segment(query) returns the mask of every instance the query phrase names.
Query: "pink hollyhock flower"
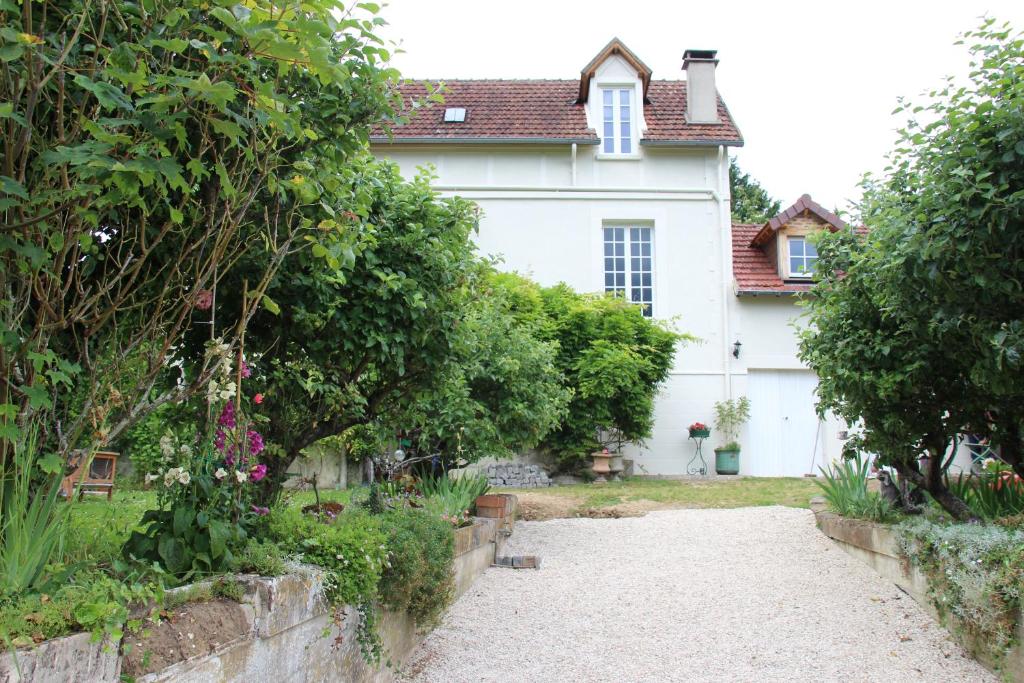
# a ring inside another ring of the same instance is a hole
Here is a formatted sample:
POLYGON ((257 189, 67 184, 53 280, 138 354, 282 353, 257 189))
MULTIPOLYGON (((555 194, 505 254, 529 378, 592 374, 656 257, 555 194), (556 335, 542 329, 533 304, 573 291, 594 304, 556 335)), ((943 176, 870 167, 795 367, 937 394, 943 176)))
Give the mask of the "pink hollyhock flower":
POLYGON ((249 451, 251 455, 257 455, 263 451, 265 446, 262 436, 256 430, 249 430, 247 433, 247 437, 249 444, 249 451))
POLYGON ((241 369, 241 374, 242 378, 249 378, 251 375, 251 367, 247 364, 245 360, 242 360, 241 369))
POLYGON ((262 393, 258 393, 254 396, 253 400, 255 404, 262 404, 264 399, 264 395, 262 393))
POLYGON ((269 508, 252 505, 251 508, 254 513, 260 516, 264 516, 269 514, 269 508))
POLYGON ((258 482, 263 479, 266 475, 267 469, 266 465, 261 463, 254 466, 250 471, 250 480, 253 482, 258 482))
POLYGON ((229 429, 235 428, 236 424, 234 402, 228 401, 224 406, 218 420, 218 424, 229 429))

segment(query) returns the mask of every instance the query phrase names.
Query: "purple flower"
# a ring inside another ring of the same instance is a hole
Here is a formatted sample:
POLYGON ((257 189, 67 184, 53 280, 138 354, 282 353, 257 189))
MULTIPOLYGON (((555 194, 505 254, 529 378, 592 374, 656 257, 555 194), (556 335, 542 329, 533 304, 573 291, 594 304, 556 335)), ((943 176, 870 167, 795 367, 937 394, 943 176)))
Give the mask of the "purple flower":
POLYGON ((251 508, 254 513, 260 516, 264 516, 269 514, 269 508, 252 505, 251 508))
POLYGON ((264 478, 267 473, 267 466, 261 463, 254 466, 250 471, 250 480, 253 482, 258 482, 264 478))
POLYGON ((260 433, 254 430, 248 430, 247 434, 247 438, 249 445, 249 451, 251 455, 257 455, 263 451, 265 447, 263 439, 260 433))
POLYGON ((226 457, 225 458, 225 465, 228 467, 232 467, 234 464, 234 460, 233 453, 228 453, 226 457))
POLYGON ((229 401, 225 405, 219 418, 218 423, 221 426, 230 429, 236 428, 235 411, 233 402, 229 401))
POLYGON ((222 429, 218 429, 215 434, 214 445, 217 450, 223 453, 225 449, 226 439, 226 435, 222 429))
POLYGON ((242 378, 249 378, 251 375, 251 369, 249 365, 242 359, 241 368, 241 374, 242 378))

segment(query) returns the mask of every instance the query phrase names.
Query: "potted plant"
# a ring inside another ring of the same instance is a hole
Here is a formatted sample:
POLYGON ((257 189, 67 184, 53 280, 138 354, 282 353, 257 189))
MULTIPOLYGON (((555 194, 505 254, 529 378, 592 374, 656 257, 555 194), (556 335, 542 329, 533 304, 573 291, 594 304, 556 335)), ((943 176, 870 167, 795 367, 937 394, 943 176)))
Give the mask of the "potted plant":
POLYGON ((701 422, 695 422, 688 427, 690 438, 706 438, 710 436, 710 428, 705 424, 701 422))
POLYGON ((739 473, 740 444, 736 441, 740 428, 749 420, 750 400, 744 396, 737 399, 732 399, 714 403, 715 416, 715 426, 721 431, 727 442, 723 445, 715 448, 715 469, 718 474, 730 474, 734 475, 739 473))

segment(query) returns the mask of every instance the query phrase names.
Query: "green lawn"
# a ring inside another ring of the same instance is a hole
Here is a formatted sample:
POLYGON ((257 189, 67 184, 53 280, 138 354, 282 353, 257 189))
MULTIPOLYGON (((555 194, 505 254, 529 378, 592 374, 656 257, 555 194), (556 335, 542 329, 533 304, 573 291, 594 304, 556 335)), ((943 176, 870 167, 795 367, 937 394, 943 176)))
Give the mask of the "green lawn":
POLYGON ((744 478, 720 478, 705 480, 670 480, 639 478, 601 484, 584 484, 537 489, 508 489, 507 491, 518 495, 525 517, 532 519, 581 516, 613 516, 639 514, 652 509, 687 508, 729 508, 774 505, 807 508, 812 497, 821 493, 813 478, 744 478))
MULTIPOLYGON (((108 502, 105 496, 86 495, 85 500, 73 502, 69 529, 61 553, 61 559, 68 563, 108 564, 120 556, 120 548, 131 532, 138 524, 144 512, 156 506, 156 493, 151 491, 117 489, 112 500, 108 502)), ((312 490, 286 493, 289 505, 306 505, 315 501, 312 490)), ((351 490, 327 490, 320 492, 321 500, 348 503, 351 497, 351 490)))

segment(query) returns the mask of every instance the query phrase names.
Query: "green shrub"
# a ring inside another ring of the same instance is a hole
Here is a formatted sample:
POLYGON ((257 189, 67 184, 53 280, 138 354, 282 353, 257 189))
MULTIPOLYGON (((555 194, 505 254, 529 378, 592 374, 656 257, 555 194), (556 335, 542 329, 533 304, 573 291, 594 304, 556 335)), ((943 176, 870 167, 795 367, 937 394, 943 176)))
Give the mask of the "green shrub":
POLYGON ((1008 529, 997 526, 970 524, 941 525, 919 517, 902 522, 896 528, 902 552, 928 577, 930 596, 941 617, 955 616, 955 626, 965 630, 997 661, 1013 643, 1017 617, 1024 602, 1024 529, 1008 529))
POLYGON ((381 518, 387 534, 387 562, 380 583, 380 598, 383 605, 392 610, 408 612, 421 627, 433 627, 453 598, 455 587, 453 566, 454 554, 454 533, 451 525, 427 511, 411 509, 389 511, 381 518))
POLYGON ((424 476, 417 484, 418 491, 424 496, 423 507, 433 514, 457 526, 466 521, 477 497, 484 494, 490 488, 487 478, 478 474, 465 474, 459 477, 451 477, 447 472, 437 476, 424 476))
POLYGON ((284 553, 279 545, 269 540, 258 540, 250 538, 246 544, 235 556, 236 568, 239 572, 256 574, 260 576, 279 576, 287 572, 284 553))
POLYGON ((950 492, 962 499, 977 516, 990 520, 1024 514, 1024 482, 1007 466, 996 462, 980 474, 972 474, 946 477, 946 482, 950 492))
POLYGON ((898 512, 884 499, 877 493, 868 491, 867 486, 869 463, 858 456, 852 459, 845 459, 828 469, 820 468, 825 480, 816 482, 821 488, 831 511, 844 516, 882 522, 892 521, 898 517, 898 512))

